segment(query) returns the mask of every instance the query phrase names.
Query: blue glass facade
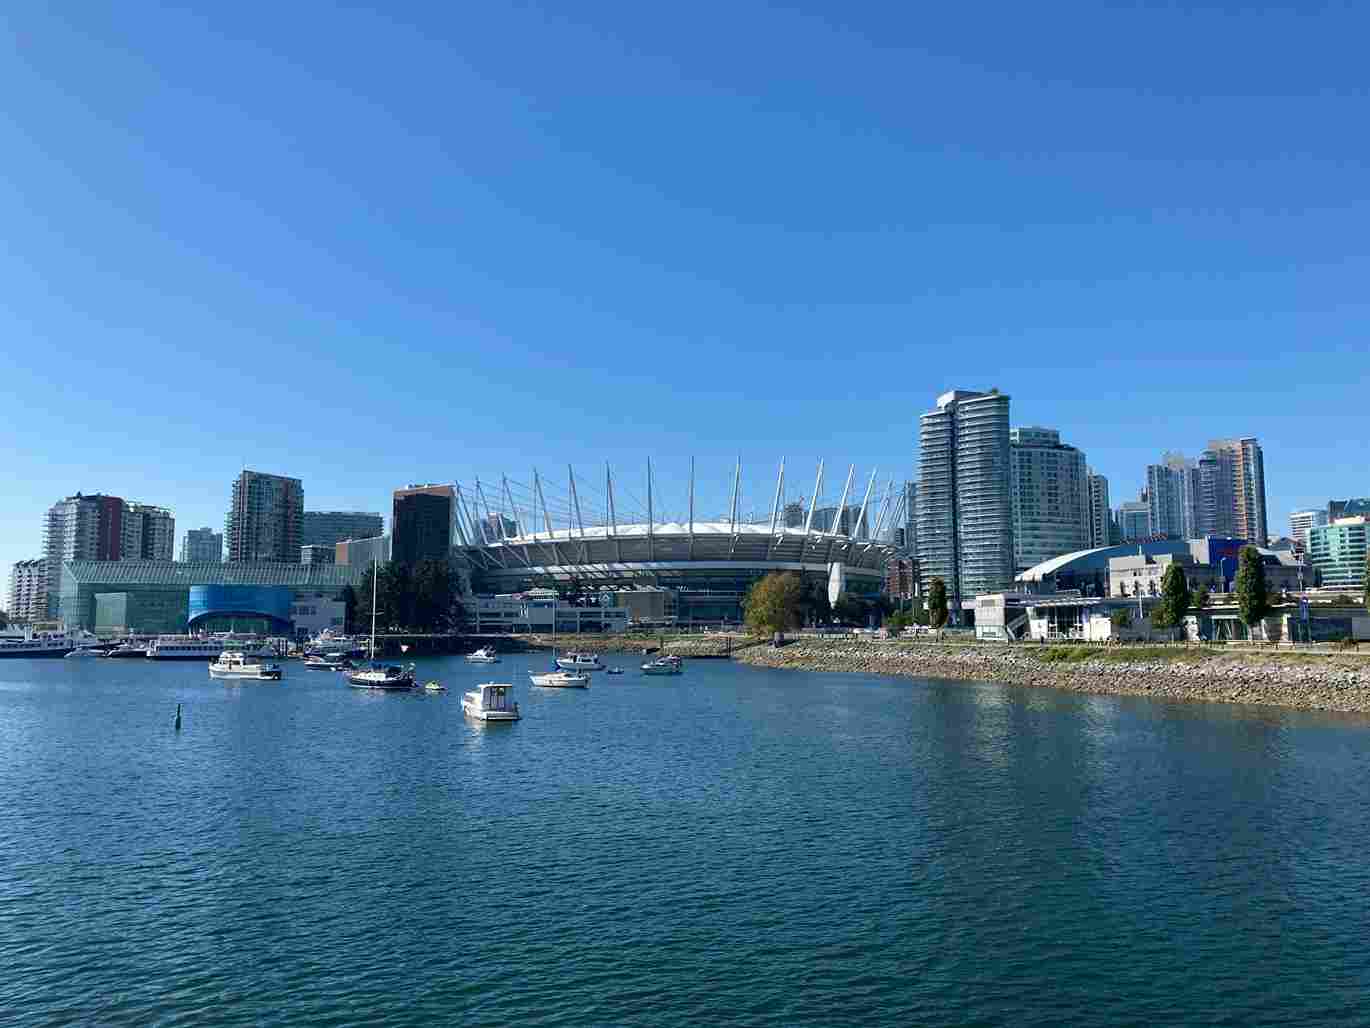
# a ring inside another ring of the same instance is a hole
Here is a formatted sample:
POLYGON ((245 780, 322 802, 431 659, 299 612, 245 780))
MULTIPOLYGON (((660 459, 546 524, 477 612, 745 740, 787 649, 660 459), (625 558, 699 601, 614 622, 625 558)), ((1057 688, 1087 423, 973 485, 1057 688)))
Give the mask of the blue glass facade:
POLYGON ((217 585, 195 585, 189 589, 188 626, 193 629, 200 626, 211 627, 211 622, 224 618, 237 619, 260 619, 269 625, 271 631, 287 634, 292 630, 291 607, 294 594, 292 588, 280 586, 217 585))

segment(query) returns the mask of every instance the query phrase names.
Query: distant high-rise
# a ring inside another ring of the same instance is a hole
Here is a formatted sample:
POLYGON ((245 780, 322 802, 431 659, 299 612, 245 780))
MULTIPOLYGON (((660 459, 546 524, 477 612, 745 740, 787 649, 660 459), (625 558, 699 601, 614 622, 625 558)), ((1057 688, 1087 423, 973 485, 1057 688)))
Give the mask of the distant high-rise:
POLYGON ((1326 510, 1316 508, 1292 512, 1289 516, 1290 534, 1300 552, 1307 552, 1309 541, 1309 533, 1312 528, 1329 524, 1330 519, 1326 510))
POLYGON ((321 545, 332 546, 341 541, 380 536, 383 532, 383 518, 381 513, 332 511, 304 511, 302 546, 321 545))
POLYGON ((981 593, 1000 591, 1012 582, 1014 571, 1013 519, 1010 484, 1009 397, 994 390, 983 392, 955 390, 938 397, 936 409, 920 416, 920 449, 917 532, 922 582, 941 577, 946 587, 953 620, 960 623, 963 602, 981 593))
POLYGON ((1112 531, 1112 515, 1109 496, 1109 484, 1106 477, 1096 473, 1091 469, 1087 469, 1089 496, 1089 547, 1096 548, 1113 544, 1112 531))
POLYGON ((16 561, 11 570, 6 611, 12 620, 41 621, 48 616, 48 583, 47 562, 44 558, 16 561))
POLYGON ((138 503, 129 503, 126 509, 124 519, 124 540, 122 546, 123 558, 162 561, 173 561, 175 540, 175 519, 171 511, 162 507, 138 503))
POLYGON ((1197 535, 1241 538, 1264 546, 1268 538, 1265 481, 1262 450, 1255 438, 1214 440, 1200 457, 1198 464, 1197 535))
POLYGON ((214 532, 210 527, 188 530, 183 539, 180 558, 181 562, 204 563, 220 563, 223 559, 223 534, 214 532))
POLYGON ((1150 519, 1150 505, 1147 499, 1141 499, 1137 501, 1127 501, 1122 504, 1117 513, 1117 521, 1121 542, 1130 542, 1144 540, 1153 535, 1150 519))
POLYGON ((226 520, 225 538, 228 562, 233 563, 267 562, 300 564, 304 497, 301 479, 244 470, 233 483, 231 508, 226 520))
MULTIPOLYGON (((457 517, 455 491, 451 485, 412 485, 404 489, 396 490, 393 495, 391 542, 392 559, 398 563, 413 564, 426 559, 443 560, 447 559, 456 540, 454 529, 457 517)), ((494 532, 508 526, 496 524, 482 527, 485 531, 494 532)))
POLYGON ((803 527, 806 516, 806 509, 803 502, 792 502, 784 504, 781 515, 781 520, 784 527, 791 528, 803 527))
POLYGON ((1147 499, 1149 506, 1149 534, 1177 538, 1184 537, 1185 526, 1184 507, 1184 484, 1183 469, 1173 467, 1166 464, 1153 464, 1147 466, 1147 499))
POLYGON ((327 545, 316 544, 301 546, 300 564, 336 564, 336 545, 327 545))
POLYGON ((1323 587, 1363 590, 1366 584, 1365 578, 1367 549, 1370 545, 1370 518, 1365 515, 1354 515, 1333 519, 1329 524, 1311 528, 1309 534, 1309 557, 1323 587))
POLYGON ((1056 556, 1088 548, 1091 544, 1088 472, 1084 453, 1075 447, 1061 443, 1058 430, 1038 427, 1021 427, 1010 430, 1011 491, 1013 518, 1013 538, 1016 570, 1023 571, 1056 556))
POLYGON ((83 559, 114 561, 124 559, 125 528, 124 521, 127 505, 122 498, 100 494, 83 495, 79 492, 54 504, 47 512, 44 525, 44 545, 47 579, 46 597, 49 611, 54 613, 60 591, 61 570, 63 561, 83 559))

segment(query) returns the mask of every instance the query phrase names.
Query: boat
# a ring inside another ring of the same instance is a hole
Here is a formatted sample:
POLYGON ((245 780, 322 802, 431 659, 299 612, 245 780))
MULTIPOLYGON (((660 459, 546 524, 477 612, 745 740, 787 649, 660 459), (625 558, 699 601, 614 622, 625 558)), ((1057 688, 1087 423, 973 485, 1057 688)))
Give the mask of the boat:
POLYGON ((258 642, 250 637, 237 637, 229 636, 207 637, 175 635, 161 635, 146 646, 146 656, 153 660, 213 661, 221 654, 227 651, 241 652, 246 656, 264 659, 273 659, 278 655, 269 642, 258 642))
POLYGON ((373 568, 372 622, 369 649, 372 658, 369 664, 347 671, 345 676, 349 685, 355 688, 398 691, 412 689, 415 684, 414 663, 404 666, 375 661, 374 657, 376 652, 375 634, 376 630, 376 594, 378 575, 378 558, 373 568))
POLYGON ((465 715, 485 722, 510 722, 519 720, 521 716, 518 705, 511 697, 513 686, 509 684, 489 682, 481 684, 477 689, 464 693, 461 706, 465 715))
POLYGON ((214 663, 209 666, 209 674, 212 679, 260 680, 280 681, 282 677, 280 665, 265 663, 257 658, 248 656, 240 651, 224 651, 214 663))
POLYGON ((595 653, 569 651, 556 659, 557 666, 563 670, 570 671, 584 672, 602 670, 603 666, 600 662, 598 657, 595 653))
POLYGON ((374 661, 363 667, 347 672, 346 677, 348 684, 356 688, 388 690, 411 690, 415 684, 414 664, 404 666, 374 661))
POLYGON ((620 667, 614 666, 615 667, 610 667, 606 670, 606 674, 611 675, 620 675, 624 674, 624 669, 620 667))
POLYGON ((491 664, 499 662, 499 658, 492 647, 481 647, 472 653, 467 655, 465 661, 473 663, 482 663, 491 664))
POLYGON ((424 691, 435 693, 447 691, 446 687, 436 680, 433 680, 425 683, 423 687, 424 691))
POLYGON ((65 655, 67 659, 80 658, 86 658, 103 657, 106 653, 105 647, 101 646, 81 646, 65 655))
POLYGON ((672 655, 667 655, 640 665, 643 673, 649 675, 678 675, 683 673, 683 664, 680 658, 672 655))
POLYGON ((305 656, 313 655, 327 657, 358 657, 365 656, 365 646, 360 640, 344 635, 334 635, 330 629, 323 632, 308 641, 302 649, 305 656))
POLYGON ((339 671, 351 666, 349 660, 345 656, 337 655, 324 656, 312 654, 303 659, 303 669, 310 670, 339 671))
POLYGON ((64 657, 75 650, 98 644, 98 638, 92 634, 83 630, 72 632, 65 629, 36 630, 31 625, 23 628, 0 632, 0 658, 51 658, 64 657))
POLYGON ((554 688, 588 688, 590 681, 590 676, 582 672, 569 672, 560 670, 543 673, 530 672, 530 678, 534 686, 554 688))

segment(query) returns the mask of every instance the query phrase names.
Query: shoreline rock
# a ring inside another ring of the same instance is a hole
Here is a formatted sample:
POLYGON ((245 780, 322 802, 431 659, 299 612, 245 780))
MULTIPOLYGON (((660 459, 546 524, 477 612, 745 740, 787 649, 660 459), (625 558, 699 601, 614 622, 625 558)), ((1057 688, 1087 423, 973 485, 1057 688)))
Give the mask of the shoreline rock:
POLYGON ((1177 650, 1174 656, 1163 658, 1140 656, 1130 660, 1124 650, 1067 662, 1046 659, 1032 646, 959 646, 943 644, 884 644, 871 642, 798 640, 778 649, 756 644, 736 651, 735 659, 755 666, 799 670, 895 675, 1055 689, 1085 694, 1142 696, 1155 699, 1270 705, 1281 708, 1370 714, 1370 661, 1322 654, 1305 661, 1282 659, 1282 655, 1177 650))

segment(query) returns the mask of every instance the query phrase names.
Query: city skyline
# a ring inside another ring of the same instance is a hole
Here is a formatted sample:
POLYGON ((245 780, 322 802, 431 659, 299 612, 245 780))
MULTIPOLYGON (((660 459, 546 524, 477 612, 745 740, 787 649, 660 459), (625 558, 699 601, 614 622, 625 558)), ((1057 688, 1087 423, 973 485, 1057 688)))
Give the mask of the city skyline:
MULTIPOLYGON (((222 485, 226 497, 220 506, 197 490, 192 498, 175 497, 176 483, 169 481, 158 486, 154 480, 140 474, 129 476, 128 480, 146 483, 163 506, 170 510, 178 525, 223 525, 231 499, 231 478, 224 479, 222 485)), ((1146 487, 1146 470, 1164 453, 1184 450, 1177 444, 1153 451, 1148 449, 1140 453, 1129 479, 1126 468, 1115 472, 1107 461, 1107 447, 1079 444, 1093 471, 1108 479, 1112 508, 1116 511, 1122 503, 1132 501, 1146 487), (1136 488, 1118 487, 1119 480, 1137 482, 1136 488), (1104 454, 1101 461, 1095 454, 1104 454)), ((311 476, 306 472, 294 473, 277 469, 261 473, 302 479, 312 514, 315 495, 321 493, 320 503, 325 511, 357 511, 381 509, 388 511, 392 493, 410 483, 394 484, 405 476, 394 477, 379 499, 351 492, 336 482, 320 482, 310 489, 311 476)), ((1259 437, 1267 456, 1266 464, 1273 467, 1273 475, 1267 475, 1267 502, 1269 510, 1269 535, 1276 536, 1289 534, 1289 514, 1306 509, 1326 508, 1328 501, 1370 494, 1370 482, 1358 487, 1343 488, 1284 509, 1285 504, 1276 499, 1282 468, 1271 463, 1270 454, 1278 452, 1276 440, 1268 442, 1255 431, 1248 433, 1259 437)), ((14 515, 14 508, 0 509, 0 527, 11 529, 0 537, 0 581, 8 582, 11 568, 16 562, 42 556, 41 523, 31 523, 28 534, 34 540, 31 544, 23 541, 22 519, 14 515), (17 543, 13 527, 19 527, 17 543)), ((762 501, 769 506, 775 468, 763 462, 749 463, 744 460, 744 490, 752 508, 762 501)), ((688 458, 654 463, 655 475, 665 492, 683 496, 688 472, 688 458)), ((811 461, 803 455, 790 454, 791 474, 798 474, 792 491, 787 483, 787 495, 807 494, 812 483, 811 468, 808 483, 804 485, 804 474, 811 461)), ((915 419, 912 434, 913 457, 902 479, 892 464, 879 467, 882 480, 894 473, 896 481, 917 481, 918 457, 915 419)), ((93 480, 106 483, 103 492, 117 494, 118 482, 108 471, 92 467, 75 481, 93 480)), ((724 508, 727 502, 726 492, 716 483, 722 476, 714 476, 715 481, 700 484, 714 486, 715 497, 701 496, 698 502, 724 508)), ((497 481, 498 477, 491 468, 471 469, 463 476, 454 476, 450 481, 479 477, 497 481)), ((1077 429, 1067 422, 1051 423, 1037 418, 1035 424, 1050 423, 1075 442, 1077 429)), ((592 457, 576 465, 577 476, 603 466, 592 457)), ((40 522, 55 497, 37 498, 40 522)), ((1017 414, 1018 398, 1014 397, 1013 429, 1030 427, 1017 414)), ((731 466, 737 455, 716 454, 715 461, 720 467, 731 466)), ((831 472, 825 486, 826 499, 834 503, 838 493, 832 488, 831 472)), ((616 474, 626 470, 630 475, 640 469, 614 461, 616 474)), ((550 471, 560 466, 554 454, 542 463, 550 471)), ((177 531, 176 552, 180 551, 185 532, 177 531)), ((434 476, 413 476, 413 481, 428 481, 434 476)), ((381 477, 380 472, 368 472, 371 481, 381 477)), ((1352 474, 1344 480, 1354 483, 1362 480, 1352 474)), ((80 491, 93 495, 100 491, 93 489, 80 491)), ((73 495, 76 490, 63 492, 59 495, 73 495)), ((1248 434, 1233 432, 1232 437, 1248 434)), ((1218 433, 1211 431, 1202 438, 1218 433)), ((637 484, 629 482, 630 490, 637 484)))

